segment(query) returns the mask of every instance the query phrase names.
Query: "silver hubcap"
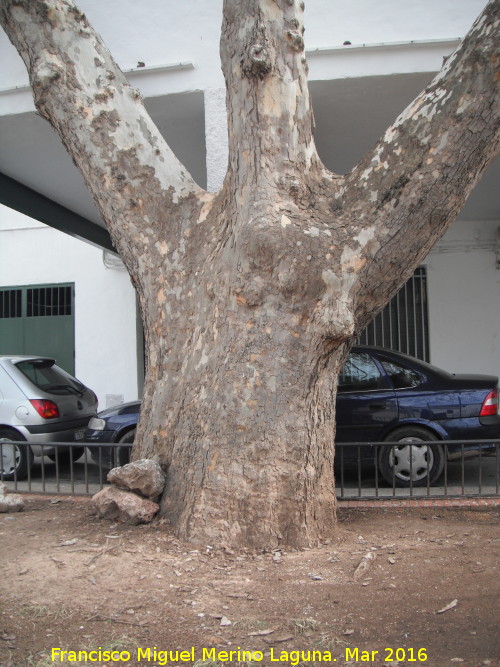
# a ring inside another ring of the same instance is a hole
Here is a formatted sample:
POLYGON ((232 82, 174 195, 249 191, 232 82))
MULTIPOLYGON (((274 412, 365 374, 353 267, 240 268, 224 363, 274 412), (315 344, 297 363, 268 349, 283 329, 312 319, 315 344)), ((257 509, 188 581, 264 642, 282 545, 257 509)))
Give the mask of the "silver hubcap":
POLYGON ((21 456, 20 451, 18 447, 10 444, 3 444, 4 440, 2 439, 0 442, 1 446, 1 450, 2 468, 3 474, 8 475, 13 473, 15 469, 17 469, 20 463, 21 456))
POLYGON ((393 447, 389 455, 389 464, 394 471, 395 476, 406 482, 412 481, 415 482, 425 479, 432 470, 434 462, 434 456, 431 448, 426 444, 418 444, 422 442, 419 438, 414 438, 410 437, 402 440, 400 445, 393 447))

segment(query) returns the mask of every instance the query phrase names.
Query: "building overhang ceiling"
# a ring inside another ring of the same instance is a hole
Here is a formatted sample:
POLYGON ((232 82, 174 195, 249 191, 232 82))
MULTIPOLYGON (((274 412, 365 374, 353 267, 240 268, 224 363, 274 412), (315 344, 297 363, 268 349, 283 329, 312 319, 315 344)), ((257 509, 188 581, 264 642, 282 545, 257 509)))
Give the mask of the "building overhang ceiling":
MULTIPOLYGON (((0 201, 28 215, 73 235, 109 249, 112 245, 100 215, 77 169, 50 125, 33 111, 20 114, 0 116, 1 151, 0 156, 0 172, 6 176, 0 182, 0 201)), ((340 174, 350 170, 432 77, 433 73, 413 73, 316 81, 310 83, 316 124, 315 138, 321 158, 328 168, 340 174)), ((147 98, 146 103, 149 112, 172 149, 201 186, 206 187, 206 160, 203 92, 198 91, 147 98)), ((462 220, 499 220, 498 191, 500 165, 497 160, 487 171, 459 215, 462 220)))

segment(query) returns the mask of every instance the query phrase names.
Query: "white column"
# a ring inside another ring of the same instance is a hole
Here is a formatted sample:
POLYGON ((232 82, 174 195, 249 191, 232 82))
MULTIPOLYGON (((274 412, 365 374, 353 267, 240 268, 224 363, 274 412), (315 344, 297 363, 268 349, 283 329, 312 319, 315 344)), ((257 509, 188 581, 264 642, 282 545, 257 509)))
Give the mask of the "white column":
POLYGON ((226 100, 226 93, 225 89, 207 89, 204 91, 205 119, 206 159, 207 173, 207 190, 210 192, 215 192, 220 189, 225 177, 227 169, 228 157, 227 123, 226 100))

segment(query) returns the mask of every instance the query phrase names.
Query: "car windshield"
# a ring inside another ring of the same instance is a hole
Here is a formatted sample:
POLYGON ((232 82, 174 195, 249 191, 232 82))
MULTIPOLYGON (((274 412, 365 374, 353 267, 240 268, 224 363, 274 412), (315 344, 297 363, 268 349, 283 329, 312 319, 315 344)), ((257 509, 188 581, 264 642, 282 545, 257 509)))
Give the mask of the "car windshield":
POLYGON ((37 387, 43 391, 48 393, 64 395, 65 394, 82 394, 85 390, 85 386, 65 371, 56 365, 54 360, 48 359, 34 359, 17 363, 16 366, 23 374, 28 379, 37 387))

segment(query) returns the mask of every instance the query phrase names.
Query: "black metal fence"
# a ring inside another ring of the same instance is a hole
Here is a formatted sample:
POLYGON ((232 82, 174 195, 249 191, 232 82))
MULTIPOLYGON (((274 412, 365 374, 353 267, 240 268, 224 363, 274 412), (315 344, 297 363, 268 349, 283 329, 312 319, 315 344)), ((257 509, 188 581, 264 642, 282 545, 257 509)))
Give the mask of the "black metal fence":
MULTIPOLYGON (((500 439, 496 440, 403 443, 337 443, 335 461, 336 492, 339 499, 351 500, 360 499, 494 497, 499 495, 500 479, 500 439), (432 447, 439 447, 432 456, 432 447), (404 461, 400 463, 402 452, 404 461), (425 454, 428 447, 431 453, 425 454)), ((0 481, 5 483, 9 490, 24 493, 74 495, 92 495, 107 485, 107 474, 118 451, 123 462, 123 444, 92 444, 91 449, 82 442, 64 443, 30 443, 34 449, 27 450, 28 444, 1 439, 0 444, 0 481), (19 475, 15 468, 9 473, 9 462, 18 461, 23 449, 29 463, 23 474, 19 475)))
POLYGON ((492 497, 500 495, 500 440, 489 440, 405 443, 399 442, 367 443, 336 443, 335 466, 336 492, 339 499, 445 498, 464 497, 492 497), (401 454, 403 462, 398 468, 398 458, 401 454))
POLYGON ((107 485, 107 473, 112 466, 108 464, 110 450, 114 451, 119 446, 114 444, 92 444, 91 451, 83 442, 57 443, 24 443, 2 439, 0 443, 0 482, 4 482, 10 491, 41 494, 82 495, 93 495, 107 485), (30 445, 32 454, 28 456, 29 464, 25 473, 18 474, 16 466, 10 474, 5 474, 9 464, 16 460, 16 449, 19 453, 17 459, 30 445))

